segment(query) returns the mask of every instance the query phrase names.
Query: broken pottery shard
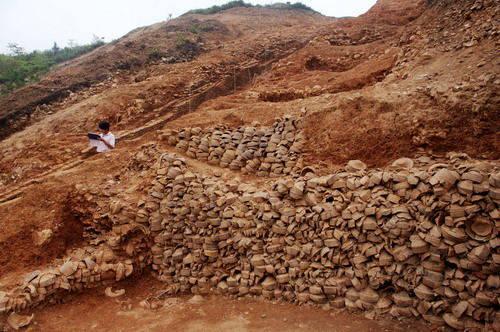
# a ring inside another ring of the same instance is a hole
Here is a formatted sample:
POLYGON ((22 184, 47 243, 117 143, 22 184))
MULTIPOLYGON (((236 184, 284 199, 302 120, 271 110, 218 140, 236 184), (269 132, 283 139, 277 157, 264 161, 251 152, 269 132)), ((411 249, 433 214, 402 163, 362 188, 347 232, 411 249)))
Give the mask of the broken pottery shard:
POLYGON ((262 283, 263 288, 266 290, 274 290, 277 286, 276 280, 274 277, 268 276, 270 277, 266 277, 266 278, 262 283))
POLYGON ((290 191, 290 196, 294 199, 299 199, 303 197, 303 191, 305 186, 305 182, 299 182, 295 184, 290 191))
POLYGON ((490 251, 488 247, 489 246, 482 245, 477 247, 476 247, 469 252, 467 256, 467 257, 470 261, 479 265, 483 265, 490 254, 490 251))
POLYGON ((368 167, 362 161, 358 160, 350 160, 346 166, 346 169, 351 172, 355 172, 364 170, 368 167))
POLYGON ((403 168, 410 169, 413 167, 414 163, 412 159, 408 158, 400 158, 392 163, 392 166, 400 167, 403 168))
POLYGON ((363 301, 370 303, 377 303, 380 297, 379 294, 369 287, 367 287, 367 288, 360 292, 359 295, 360 299, 363 301))
POLYGON ((424 300, 431 301, 433 300, 435 296, 432 290, 427 286, 423 284, 419 284, 413 291, 418 298, 424 300))
POLYGON ((119 263, 116 268, 116 281, 120 281, 120 280, 124 279, 125 273, 125 265, 123 263, 119 263))
POLYGON ((38 246, 40 246, 46 243, 51 239, 53 234, 52 230, 48 229, 45 229, 34 233, 33 236, 33 243, 38 246))
POLYGON ((465 233, 462 229, 458 228, 451 228, 445 225, 441 226, 441 232, 444 238, 450 241, 455 242, 464 242, 468 239, 465 233))
POLYGON ((445 168, 441 168, 433 177, 433 179, 437 180, 439 183, 443 184, 447 187, 449 187, 453 185, 456 181, 460 179, 460 175, 456 172, 455 171, 451 171, 445 168))
POLYGON ((105 290, 105 295, 111 298, 115 298, 121 296, 125 294, 125 289, 122 289, 114 291, 113 292, 112 287, 107 287, 105 290))
POLYGON ((16 330, 19 330, 19 328, 29 325, 34 317, 34 313, 30 316, 26 316, 20 315, 14 312, 9 315, 9 316, 7 320, 10 326, 16 330))
POLYGON ((468 307, 468 302, 466 301, 462 301, 457 304, 453 306, 452 312, 454 316, 458 318, 462 317, 462 316, 467 309, 468 307))
POLYGON ((457 330, 464 330, 464 323, 465 322, 461 321, 451 313, 445 313, 444 315, 443 313, 443 318, 446 323, 447 324, 453 328, 457 330))
POLYGON ((122 206, 120 202, 112 202, 110 205, 110 211, 112 214, 116 214, 121 211, 122 206))
POLYGON ((484 179, 483 175, 481 175, 481 173, 475 171, 471 171, 463 174, 461 178, 463 180, 470 180, 476 183, 481 183, 484 179))
POLYGON ((457 186, 459 193, 463 194, 464 195, 472 194, 474 190, 473 183, 471 180, 463 180, 465 181, 460 181, 457 186))
POLYGON ((200 304, 204 302, 205 301, 203 297, 200 295, 194 295, 191 299, 187 301, 188 303, 193 304, 200 304))
POLYGON ((466 231, 469 236, 474 239, 478 241, 483 241, 489 238, 489 237, 493 231, 494 228, 492 224, 493 223, 488 220, 484 219, 477 219, 470 222, 467 222, 466 227, 466 231))
POLYGON ((125 277, 126 277, 130 276, 133 272, 133 265, 131 264, 126 264, 125 267, 125 277))
POLYGON ((55 275, 53 274, 48 273, 41 276, 40 281, 39 283, 41 287, 46 287, 52 285, 56 282, 57 279, 55 275))
POLYGON ((500 188, 500 172, 499 172, 495 174, 491 174, 488 180, 489 183, 493 186, 497 188, 500 188))
POLYGON ((401 291, 399 292, 398 292, 393 295, 393 299, 396 304, 402 307, 408 307, 412 305, 412 300, 408 293, 405 291, 401 291))
POLYGON ((42 271, 38 270, 34 270, 36 271, 31 272, 25 276, 26 277, 22 280, 26 283, 28 283, 34 279, 39 275, 40 275, 42 271))
POLYGON ((281 284, 288 283, 290 280, 291 279, 289 274, 288 273, 286 274, 281 274, 276 276, 276 281, 281 284))
POLYGON ((9 296, 8 296, 6 292, 0 291, 0 314, 5 313, 7 310, 7 306, 10 300, 11 300, 9 296))
POLYGON ((76 271, 78 267, 78 263, 69 261, 59 267, 59 271, 66 276, 69 276, 76 272, 76 271))
POLYGON ((95 267, 96 263, 93 261, 91 257, 86 257, 84 260, 85 263, 87 268, 90 270, 91 270, 95 267))
POLYGON ((146 309, 151 309, 151 304, 146 300, 144 300, 140 302, 139 305, 141 308, 146 309))

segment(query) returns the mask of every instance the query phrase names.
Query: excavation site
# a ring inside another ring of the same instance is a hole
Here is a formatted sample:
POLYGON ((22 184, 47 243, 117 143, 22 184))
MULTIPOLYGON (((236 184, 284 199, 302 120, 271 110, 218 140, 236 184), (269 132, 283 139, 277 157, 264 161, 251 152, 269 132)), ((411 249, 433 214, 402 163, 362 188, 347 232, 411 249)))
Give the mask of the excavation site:
POLYGON ((0 98, 0 331, 388 331, 500 331, 500 6, 496 0, 380 0, 366 13, 358 17, 331 18, 309 9, 290 8, 285 4, 261 7, 236 5, 213 13, 189 12, 177 18, 133 30, 121 38, 54 67, 36 83, 26 85, 0 98), (86 133, 96 133, 101 122, 106 121, 117 140, 114 148, 100 153, 90 144, 86 133))

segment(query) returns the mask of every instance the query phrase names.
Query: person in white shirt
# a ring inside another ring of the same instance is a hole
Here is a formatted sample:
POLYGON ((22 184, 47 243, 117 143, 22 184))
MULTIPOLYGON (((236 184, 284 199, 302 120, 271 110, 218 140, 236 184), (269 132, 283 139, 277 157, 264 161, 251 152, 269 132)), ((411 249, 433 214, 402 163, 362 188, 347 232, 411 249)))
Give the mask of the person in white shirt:
POLYGON ((97 152, 103 152, 108 151, 114 148, 115 146, 115 136, 109 131, 110 127, 109 123, 105 121, 101 121, 98 126, 101 133, 100 135, 101 137, 98 144, 97 145, 97 152))

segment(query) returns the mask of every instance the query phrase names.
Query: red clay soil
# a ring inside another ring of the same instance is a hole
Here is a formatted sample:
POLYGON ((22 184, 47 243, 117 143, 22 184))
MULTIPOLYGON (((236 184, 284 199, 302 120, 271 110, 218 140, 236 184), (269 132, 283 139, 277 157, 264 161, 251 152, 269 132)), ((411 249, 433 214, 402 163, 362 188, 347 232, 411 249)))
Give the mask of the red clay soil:
MULTIPOLYGON (((193 301, 193 295, 165 298, 155 302, 152 299, 165 288, 165 284, 145 275, 139 280, 129 280, 113 286, 113 290, 125 289, 126 294, 118 298, 108 298, 104 293, 104 287, 88 290, 81 294, 75 294, 68 296, 63 304, 48 306, 34 310, 26 310, 23 315, 35 314, 33 321, 26 331, 35 331, 64 330, 70 332, 97 330, 96 331, 217 331, 223 332, 236 331, 288 331, 380 332, 431 331, 444 331, 444 329, 413 320, 396 321, 385 317, 367 318, 360 314, 351 314, 345 311, 329 310, 306 306, 299 306, 285 302, 271 302, 251 297, 234 299, 212 295, 202 296, 198 303, 193 301), (139 303, 145 300, 159 305, 156 309, 144 309, 139 303)), ((9 326, 3 318, 0 323, 9 326)), ((194 297, 197 301, 200 297, 194 297)))
MULTIPOLYGON (((83 245, 81 217, 73 210, 71 196, 76 184, 90 186, 117 182, 130 188, 128 195, 140 195, 148 182, 145 172, 157 158, 144 152, 153 149, 164 152, 165 147, 158 145, 158 130, 224 124, 233 128, 257 121, 266 126, 285 114, 300 115, 307 140, 304 153, 305 163, 316 167, 322 172, 331 172, 343 167, 349 159, 360 159, 371 167, 386 166, 399 157, 412 157, 422 154, 444 154, 451 151, 464 152, 475 158, 500 159, 499 45, 498 26, 500 7, 490 0, 471 2, 444 0, 380 0, 369 12, 357 18, 334 19, 312 12, 256 8, 235 8, 212 15, 189 15, 135 30, 113 43, 61 65, 37 84, 25 87, 0 100, 0 257, 0 287, 8 287, 26 272, 43 267, 64 255, 67 249, 83 245), (85 133, 95 131, 100 120, 108 120, 115 135, 124 137, 110 155, 97 155, 87 152, 85 133), (48 229, 54 234, 41 245, 33 244, 35 233, 48 229)), ((203 305, 209 330, 224 328, 210 317, 211 310, 220 306, 240 317, 252 316, 246 329, 286 329, 280 309, 271 309, 267 319, 258 318, 260 302, 228 301, 215 298, 203 305)), ((103 307, 91 294, 76 298, 71 305, 43 309, 47 316, 39 321, 44 330, 66 322, 70 326, 80 309, 98 317, 81 321, 80 329, 86 329, 97 321, 100 327, 107 327, 103 307), (65 316, 57 317, 57 310, 65 310, 65 316)), ((290 328, 300 330, 296 318, 302 310, 311 310, 310 329, 322 330, 329 321, 329 313, 286 305, 290 328)), ((364 318, 335 317, 357 331, 356 324, 364 318)), ((121 327, 138 326, 133 313, 121 327)), ((359 330, 376 329, 371 321, 359 330)), ((151 319, 158 313, 147 313, 151 319)), ((171 321, 180 322, 174 314, 171 321)), ((344 324, 338 330, 349 330, 344 324)))

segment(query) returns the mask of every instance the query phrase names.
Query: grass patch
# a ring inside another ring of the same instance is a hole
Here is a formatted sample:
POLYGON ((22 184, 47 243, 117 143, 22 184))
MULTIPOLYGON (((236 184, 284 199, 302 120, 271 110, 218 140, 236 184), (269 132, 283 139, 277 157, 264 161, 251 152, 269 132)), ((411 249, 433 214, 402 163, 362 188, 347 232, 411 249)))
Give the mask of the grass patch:
POLYGON ((216 29, 213 25, 207 22, 201 22, 201 23, 194 25, 196 26, 191 27, 189 31, 194 34, 202 34, 200 33, 212 31, 216 29))
POLYGON ((185 35, 180 35, 178 40, 175 46, 178 50, 179 49, 183 48, 187 46, 197 45, 198 44, 189 37, 185 35))
POLYGON ((165 53, 161 51, 160 47, 158 46, 147 47, 148 58, 151 59, 159 59, 165 55, 165 53))

